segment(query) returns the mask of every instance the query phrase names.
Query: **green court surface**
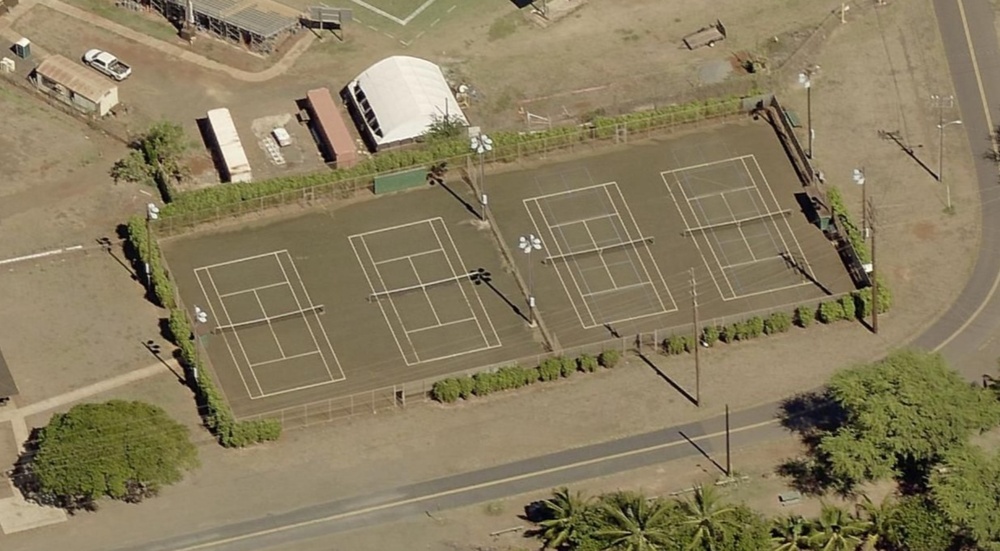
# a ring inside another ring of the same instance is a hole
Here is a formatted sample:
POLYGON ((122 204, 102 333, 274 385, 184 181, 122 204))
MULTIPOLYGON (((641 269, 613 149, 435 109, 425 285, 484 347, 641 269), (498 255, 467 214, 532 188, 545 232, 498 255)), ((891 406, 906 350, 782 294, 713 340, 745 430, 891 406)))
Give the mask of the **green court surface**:
MULTIPOLYGON (((204 308, 212 318, 199 331, 219 380, 238 417, 246 417, 534 356, 544 352, 538 331, 527 326, 525 298, 496 245, 492 232, 478 220, 474 192, 455 172, 446 186, 428 186, 288 219, 257 223, 252 227, 180 237, 163 245, 186 306, 204 308), (481 269, 491 274, 491 282, 477 285, 467 274, 481 269)), ((781 306, 793 307, 853 288, 834 248, 802 212, 799 184, 778 140, 766 124, 746 122, 548 164, 537 168, 488 174, 485 184, 500 235, 514 253, 514 265, 536 299, 540 316, 561 347, 579 347, 641 332, 690 332, 692 275, 696 283, 703 324, 728 322, 781 306), (524 255, 515 247, 519 237, 530 234, 541 238, 543 249, 524 255)))

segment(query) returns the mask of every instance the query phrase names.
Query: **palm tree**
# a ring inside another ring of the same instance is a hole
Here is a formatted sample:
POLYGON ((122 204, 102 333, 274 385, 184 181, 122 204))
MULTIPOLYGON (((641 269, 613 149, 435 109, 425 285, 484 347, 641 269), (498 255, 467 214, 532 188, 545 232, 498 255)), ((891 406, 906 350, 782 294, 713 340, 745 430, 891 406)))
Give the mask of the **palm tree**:
POLYGON ((809 539, 811 545, 819 551, 854 551, 862 541, 861 537, 866 533, 868 523, 860 519, 841 508, 833 505, 823 504, 820 516, 814 522, 812 528, 813 533, 809 539))
POLYGON ((773 551, 798 551, 810 549, 809 540, 810 525, 804 518, 798 515, 792 515, 787 517, 775 519, 772 525, 771 532, 772 536, 771 540, 774 545, 773 551))
POLYGON ((673 508, 672 503, 657 499, 651 501, 642 494, 631 492, 618 492, 604 497, 601 510, 603 514, 603 526, 594 533, 595 537, 605 543, 605 549, 619 551, 660 551, 666 549, 673 541, 669 519, 669 515, 673 508))
POLYGON ((714 551, 716 541, 726 528, 732 527, 731 518, 735 509, 724 502, 716 492, 713 486, 704 487, 699 485, 695 490, 692 498, 681 502, 681 509, 685 518, 683 523, 694 527, 695 531, 688 546, 689 550, 701 548, 714 551))
POLYGON ((592 509, 592 500, 580 492, 572 493, 565 487, 560 487, 553 492, 553 497, 543 502, 545 513, 547 518, 539 523, 541 528, 540 535, 547 548, 558 548, 564 546, 576 535, 585 522, 587 513, 592 509))
POLYGON ((863 500, 858 505, 858 516, 864 519, 868 525, 863 548, 866 551, 874 551, 879 543, 887 543, 894 546, 901 543, 898 527, 898 511, 895 503, 889 495, 878 505, 874 504, 867 495, 863 495, 863 500))

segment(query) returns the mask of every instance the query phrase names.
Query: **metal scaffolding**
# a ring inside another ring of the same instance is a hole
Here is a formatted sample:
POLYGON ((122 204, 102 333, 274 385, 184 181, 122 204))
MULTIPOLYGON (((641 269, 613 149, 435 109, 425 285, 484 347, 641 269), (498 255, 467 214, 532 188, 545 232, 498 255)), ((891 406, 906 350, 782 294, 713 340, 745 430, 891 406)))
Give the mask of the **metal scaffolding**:
POLYGON ((285 39, 300 29, 300 17, 280 12, 271 2, 254 0, 150 0, 150 6, 172 21, 179 22, 192 21, 198 30, 210 33, 234 43, 243 45, 254 52, 264 54, 272 53, 285 39), (187 11, 189 3, 193 8, 193 17, 188 16, 187 11))

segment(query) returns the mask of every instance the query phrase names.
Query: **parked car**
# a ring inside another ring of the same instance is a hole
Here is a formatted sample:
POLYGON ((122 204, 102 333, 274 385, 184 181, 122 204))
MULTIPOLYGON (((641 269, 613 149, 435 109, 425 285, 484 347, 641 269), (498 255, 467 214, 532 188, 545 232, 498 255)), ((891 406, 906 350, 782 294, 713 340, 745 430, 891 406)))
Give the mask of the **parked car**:
POLYGON ((112 78, 117 81, 123 81, 131 75, 132 71, 131 67, 120 60, 112 54, 98 49, 91 49, 86 52, 83 57, 84 62, 98 71, 112 78))

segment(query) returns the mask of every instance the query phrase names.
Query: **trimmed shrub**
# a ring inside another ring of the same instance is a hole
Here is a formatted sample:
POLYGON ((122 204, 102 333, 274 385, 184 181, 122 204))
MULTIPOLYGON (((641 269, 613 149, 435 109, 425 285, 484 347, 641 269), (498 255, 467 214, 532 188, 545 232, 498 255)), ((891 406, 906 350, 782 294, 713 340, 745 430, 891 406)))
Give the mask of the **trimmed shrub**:
POLYGON ((581 355, 578 359, 579 366, 580 370, 585 372, 590 373, 594 372, 599 367, 599 363, 597 358, 587 353, 581 355))
POLYGON ((767 317, 764 321, 764 334, 771 335, 786 332, 790 329, 792 322, 791 318, 786 312, 774 312, 767 317))
POLYGON ((443 403, 452 403, 458 400, 461 394, 461 388, 457 379, 452 378, 436 381, 433 385, 431 391, 431 395, 434 400, 443 403))
POLYGON ((563 357, 559 357, 558 360, 560 364, 560 373, 562 377, 567 378, 577 371, 578 367, 577 361, 575 358, 563 357))
POLYGON ((764 332, 764 320, 758 316, 754 316, 745 322, 745 333, 747 337, 751 339, 760 337, 764 332))
POLYGON ((821 323, 826 324, 832 323, 843 319, 844 313, 841 303, 837 301, 826 301, 821 303, 818 312, 818 318, 821 323))
POLYGON ((692 335, 687 335, 682 338, 684 351, 689 353, 693 353, 696 345, 696 340, 692 335))
POLYGON ((684 337, 677 335, 672 335, 666 339, 663 344, 665 352, 670 355, 678 355, 685 352, 685 341, 684 337))
POLYGON ((598 357, 599 364, 605 368, 610 369, 614 368, 620 362, 620 354, 617 350, 609 349, 609 350, 602 351, 598 357))
POLYGON ((544 382, 556 380, 561 376, 561 363, 558 359, 550 358, 543 361, 538 367, 539 375, 539 380, 544 382))
POLYGON ((473 394, 478 397, 486 396, 496 390, 496 377, 494 373, 488 372, 480 372, 475 374, 472 378, 474 382, 473 389, 473 394))
POLYGON ((735 325, 730 325, 725 325, 720 327, 719 335, 719 339, 724 343, 728 344, 734 342, 737 337, 735 325))
POLYGON ((812 308, 805 306, 798 306, 795 311, 795 324, 802 328, 806 328, 811 325, 815 318, 815 314, 812 308))
POLYGON ((847 295, 842 297, 838 301, 840 305, 842 317, 841 319, 850 320, 856 318, 856 304, 853 295, 847 295))
POLYGON ((519 366, 507 366, 499 369, 494 375, 494 391, 511 390, 521 388, 527 384, 525 371, 519 366))
POLYGON ((714 346, 720 337, 720 333, 719 326, 711 325, 707 326, 703 329, 702 338, 703 342, 709 347, 714 346))
POLYGON ((738 321, 731 324, 731 332, 734 341, 743 341, 748 339, 748 334, 747 327, 746 323, 742 321, 738 321))
POLYGON ((472 395, 474 387, 474 380, 469 376, 466 375, 456 378, 459 391, 459 396, 463 399, 469 399, 472 395))

